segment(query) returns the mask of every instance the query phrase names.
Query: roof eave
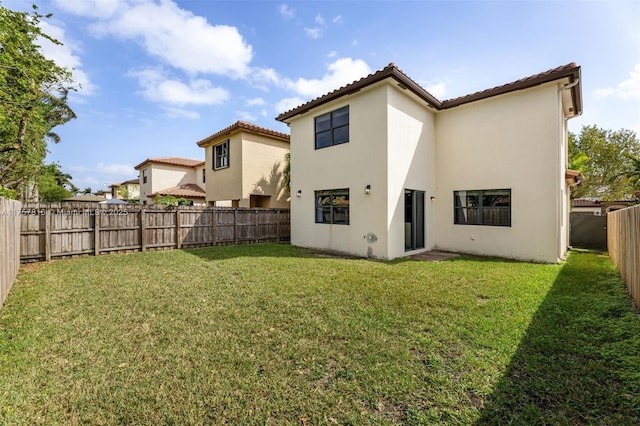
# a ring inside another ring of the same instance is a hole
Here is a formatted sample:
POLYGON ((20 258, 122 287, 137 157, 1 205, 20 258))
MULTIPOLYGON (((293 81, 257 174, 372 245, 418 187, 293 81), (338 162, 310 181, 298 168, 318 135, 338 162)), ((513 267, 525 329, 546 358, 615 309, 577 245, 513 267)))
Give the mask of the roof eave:
POLYGON ((388 78, 395 79, 401 89, 410 91, 436 109, 440 109, 442 103, 426 91, 401 71, 394 65, 390 65, 377 72, 325 95, 303 104, 298 107, 283 113, 276 117, 277 121, 285 122, 295 116, 304 114, 313 109, 337 99, 356 93, 365 88, 388 78))
POLYGON ((574 103, 574 116, 580 115, 582 111, 581 86, 581 67, 576 65, 572 67, 558 70, 558 71, 542 74, 534 78, 526 79, 502 86, 454 99, 442 101, 442 108, 446 109, 504 94, 530 88, 551 82, 567 78, 569 79, 569 84, 576 83, 571 89, 574 103))
POLYGON ((290 142, 290 138, 286 135, 276 131, 264 128, 262 132, 260 127, 241 121, 237 121, 237 122, 228 127, 217 132, 195 143, 200 147, 205 147, 214 143, 219 139, 228 137, 235 133, 242 132, 268 137, 286 142, 290 142))

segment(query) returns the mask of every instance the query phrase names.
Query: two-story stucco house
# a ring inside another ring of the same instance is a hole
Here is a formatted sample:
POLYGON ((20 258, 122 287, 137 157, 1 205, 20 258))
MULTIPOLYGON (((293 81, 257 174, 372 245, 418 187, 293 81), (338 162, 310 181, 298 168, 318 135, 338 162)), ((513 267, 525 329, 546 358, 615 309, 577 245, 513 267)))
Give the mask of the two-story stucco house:
POLYGON ((172 196, 186 199, 196 205, 205 205, 205 192, 203 188, 205 184, 204 161, 177 157, 161 157, 159 158, 149 158, 137 165, 134 169, 139 170, 140 199, 141 204, 155 204, 155 197, 162 195, 172 196))
POLYGON ((275 208, 289 207, 289 195, 283 184, 282 174, 285 164, 285 156, 289 149, 289 135, 242 121, 238 121, 232 125, 217 132, 198 142, 197 145, 205 149, 206 172, 206 200, 208 205, 217 206, 275 208))
POLYGON ((447 101, 438 100, 392 64, 379 71, 282 114, 276 119, 289 124, 291 135, 291 241, 293 245, 335 250, 359 255, 390 259, 436 249, 554 263, 564 257, 568 248, 570 187, 579 181, 577 174, 567 170, 567 120, 582 113, 580 67, 572 63, 515 82, 447 101))
POLYGON ((111 192, 109 198, 131 200, 138 200, 140 197, 140 190, 139 179, 133 179, 118 183, 110 185, 111 192))

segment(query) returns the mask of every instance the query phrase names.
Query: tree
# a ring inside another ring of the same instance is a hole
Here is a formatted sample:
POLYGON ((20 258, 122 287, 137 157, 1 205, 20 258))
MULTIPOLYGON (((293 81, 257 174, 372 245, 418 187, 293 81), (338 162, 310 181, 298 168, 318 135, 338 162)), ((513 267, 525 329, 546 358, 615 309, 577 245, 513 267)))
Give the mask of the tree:
POLYGON ((283 176, 282 178, 283 186, 286 191, 287 195, 290 194, 290 186, 291 180, 290 182, 291 177, 290 172, 291 174, 291 169, 290 165, 291 161, 291 154, 289 150, 285 155, 285 165, 283 171, 283 176))
POLYGON ((37 183, 38 185, 39 200, 45 202, 58 202, 64 199, 73 196, 77 191, 77 189, 71 182, 72 177, 68 174, 63 173, 60 169, 60 165, 56 163, 54 163, 43 166, 40 170, 37 183))
POLYGON ((42 18, 48 18, 52 15, 42 16, 35 5, 32 14, 10 10, 0 5, 0 186, 19 193, 23 187, 31 183, 44 163, 48 142, 58 143, 60 139, 58 135, 52 132, 53 128, 75 118, 75 114, 67 104, 67 96, 70 90, 74 90, 70 72, 42 55, 37 43, 44 38, 55 44, 62 44, 41 31, 39 24, 42 18))
POLYGON ((625 181, 634 192, 635 197, 640 200, 640 156, 631 154, 626 154, 626 156, 630 161, 627 165, 625 169, 621 172, 614 176, 613 181, 625 181))
POLYGON ((621 177, 621 174, 632 167, 632 157, 640 155, 640 143, 634 131, 623 129, 616 131, 606 130, 592 125, 583 127, 578 135, 569 132, 569 158, 570 168, 578 170, 582 173, 585 179, 583 185, 574 189, 571 194, 573 198, 591 197, 606 200, 622 199, 627 198, 635 192, 631 180, 621 177))
POLYGON ((190 205, 191 203, 190 201, 184 198, 177 198, 171 195, 157 195, 156 198, 156 205, 162 205, 171 206, 175 207, 183 205, 190 205))

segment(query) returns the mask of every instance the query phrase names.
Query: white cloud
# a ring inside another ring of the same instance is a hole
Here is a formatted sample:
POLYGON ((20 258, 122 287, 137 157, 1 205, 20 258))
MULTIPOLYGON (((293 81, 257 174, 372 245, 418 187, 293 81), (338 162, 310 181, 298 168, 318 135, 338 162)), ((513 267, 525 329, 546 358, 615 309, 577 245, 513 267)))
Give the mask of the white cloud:
POLYGON ((68 167, 70 173, 73 177, 73 181, 76 186, 80 188, 91 187, 94 192, 101 189, 106 189, 109 185, 126 180, 136 178, 138 174, 133 165, 128 164, 110 163, 100 163, 90 166, 85 166, 73 165, 68 167))
POLYGON ((425 86, 425 90, 438 99, 443 100, 445 95, 446 95, 447 91, 446 83, 442 82, 437 82, 439 83, 428 84, 425 86))
POLYGON ((97 18, 107 18, 113 16, 117 10, 125 6, 126 2, 121 0, 84 0, 80 1, 58 0, 53 0, 53 3, 57 8, 69 13, 81 16, 97 18))
POLYGON ((196 112, 180 108, 172 107, 165 107, 164 109, 167 117, 172 118, 184 118, 192 120, 200 119, 200 114, 196 112))
POLYGON ((255 98, 249 99, 244 103, 248 106, 261 106, 266 104, 266 102, 263 98, 257 97, 259 98, 255 98))
POLYGON ((85 1, 67 1, 60 7, 72 13, 95 18, 96 22, 92 27, 96 35, 103 36, 110 35, 127 40, 134 40, 140 43, 149 54, 176 68, 192 73, 206 73, 223 74, 233 78, 244 77, 249 70, 249 64, 252 60, 253 52, 251 45, 247 44, 237 28, 225 25, 211 25, 204 17, 198 16, 187 10, 181 9, 173 0, 127 0, 107 2, 94 1, 85 6, 85 1), (92 7, 102 7, 102 13, 93 10, 92 7))
POLYGON ((279 101, 276 105, 276 112, 279 114, 290 110, 304 103, 306 101, 299 97, 289 97, 291 98, 286 98, 279 101))
POLYGON ((264 84, 267 84, 279 86, 282 85, 283 78, 272 68, 265 68, 257 67, 252 69, 249 78, 252 82, 265 90, 267 90, 264 84))
POLYGON ((340 15, 338 15, 334 17, 332 21, 334 24, 338 24, 343 22, 343 17, 340 15))
POLYGON ((73 42, 66 39, 64 29, 41 20, 40 27, 44 33, 61 42, 63 45, 57 45, 44 38, 39 39, 38 42, 40 44, 43 55, 49 59, 54 61, 58 66, 64 67, 72 72, 73 79, 75 84, 80 86, 77 93, 87 95, 92 95, 97 92, 97 88, 90 80, 89 76, 81 69, 82 65, 80 58, 74 53, 73 42))
POLYGON ((308 28, 305 27, 304 29, 307 36, 313 39, 318 39, 323 36, 323 31, 322 29, 318 27, 308 28))
POLYGON ((633 71, 629 72, 629 78, 621 82, 615 87, 597 89, 595 93, 597 97, 606 97, 610 96, 622 99, 640 98, 640 64, 636 64, 633 71))
POLYGON ((328 71, 321 79, 308 79, 300 78, 294 82, 289 82, 289 88, 295 91, 300 96, 309 97, 316 97, 334 90, 342 86, 353 82, 371 73, 371 69, 363 60, 348 58, 340 58, 328 66, 328 71))
POLYGON ((210 81, 202 79, 196 79, 190 80, 188 84, 178 80, 169 78, 162 69, 146 69, 142 70, 129 72, 130 76, 137 78, 139 83, 142 87, 142 92, 145 97, 152 101, 177 105, 209 105, 222 103, 228 100, 230 96, 227 90, 223 88, 213 86, 210 81))
POLYGON ((337 56, 337 52, 335 51, 331 51, 331 53, 330 51, 328 55, 327 53, 327 58, 332 58, 336 56, 337 56))
POLYGON ((289 7, 286 3, 284 3, 279 6, 279 11, 282 16, 286 19, 290 19, 294 17, 295 13, 293 9, 289 7))
POLYGON ((325 25, 325 19, 319 14, 315 16, 315 21, 318 25, 323 26, 325 25))
POLYGON ((241 111, 236 112, 236 113, 240 118, 242 120, 250 122, 255 122, 257 118, 256 117, 255 115, 249 112, 241 111))

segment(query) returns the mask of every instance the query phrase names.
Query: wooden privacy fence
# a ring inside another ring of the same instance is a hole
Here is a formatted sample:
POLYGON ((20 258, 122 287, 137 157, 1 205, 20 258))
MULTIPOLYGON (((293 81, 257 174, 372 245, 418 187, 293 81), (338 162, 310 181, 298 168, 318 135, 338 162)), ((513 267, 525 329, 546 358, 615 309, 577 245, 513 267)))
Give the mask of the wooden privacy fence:
POLYGON ((0 198, 0 307, 2 306, 15 280, 20 264, 20 241, 21 203, 17 201, 0 198))
POLYGON ((607 213, 607 224, 608 246, 609 255, 618 268, 623 279, 637 307, 640 307, 640 205, 607 213))
POLYGON ((272 241, 283 242, 290 240, 290 218, 288 209, 211 208, 183 206, 179 207, 153 206, 109 205, 93 203, 72 204, 62 203, 39 204, 29 203, 23 206, 21 218, 21 242, 20 261, 25 262, 48 260, 55 258, 115 252, 157 250, 204 246, 238 244, 272 241))

